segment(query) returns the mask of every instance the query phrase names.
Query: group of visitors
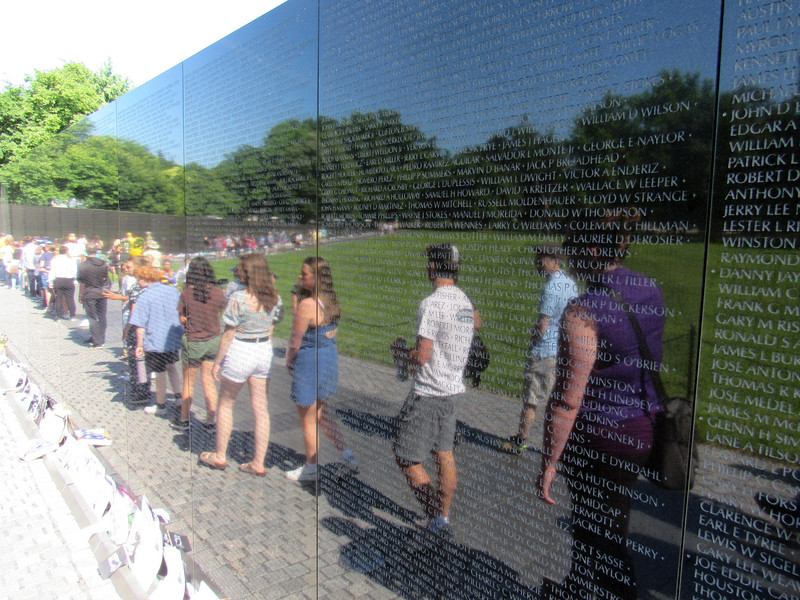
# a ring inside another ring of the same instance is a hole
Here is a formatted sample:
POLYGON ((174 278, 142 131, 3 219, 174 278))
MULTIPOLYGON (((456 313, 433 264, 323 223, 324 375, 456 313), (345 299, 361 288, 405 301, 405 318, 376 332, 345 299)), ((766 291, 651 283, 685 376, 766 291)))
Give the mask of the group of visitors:
MULTIPOLYGON (((29 296, 38 300, 45 316, 58 322, 62 320, 77 321, 78 303, 83 307, 85 316, 80 325, 89 328, 91 334, 83 342, 94 349, 103 347, 105 339, 108 292, 112 286, 112 279, 117 278, 121 289, 123 275, 121 264, 135 255, 131 253, 121 253, 120 249, 132 249, 131 240, 141 239, 128 234, 124 245, 117 239, 106 254, 103 241, 96 235, 89 239, 84 235, 69 234, 63 238, 52 241, 47 238, 27 236, 17 243, 12 236, 0 236, 0 276, 7 287, 20 288, 29 296)), ((159 279, 174 286, 180 279, 182 272, 174 273, 168 258, 161 259, 160 254, 147 251, 159 247, 148 231, 139 254, 143 265, 158 265, 159 279)))
MULTIPOLYGON (((609 210, 602 216, 577 220, 570 225, 563 247, 549 243, 539 247, 537 258, 538 273, 546 278, 540 300, 540 313, 533 331, 524 376, 526 385, 518 432, 503 445, 503 449, 519 453, 525 448, 538 403, 546 403, 542 456, 537 486, 541 500, 554 505, 559 500, 553 489, 559 461, 563 461, 572 508, 572 568, 564 582, 545 581, 541 596, 548 599, 611 598, 634 600, 638 595, 628 537, 632 488, 654 445, 654 419, 661 410, 652 372, 660 366, 665 321, 663 296, 656 282, 623 266, 637 218, 636 213, 609 210), (569 258, 569 271, 587 287, 580 295, 575 281, 561 268, 564 260, 569 258)), ((435 291, 419 305, 416 346, 405 357, 416 371, 411 390, 400 412, 394 450, 396 460, 427 518, 426 529, 442 534, 450 531, 449 517, 458 478, 453 449, 457 412, 464 392, 463 377, 477 316, 471 301, 457 286, 460 254, 453 244, 440 244, 427 248, 428 276, 435 291), (435 484, 422 462, 432 453, 439 480, 435 484)))
POLYGON ((327 232, 324 228, 319 230, 315 229, 310 229, 305 237, 301 231, 288 232, 284 230, 274 231, 270 230, 257 235, 252 233, 228 234, 219 234, 210 237, 206 236, 203 240, 203 248, 206 253, 213 253, 218 258, 226 258, 237 257, 243 253, 259 251, 268 254, 281 250, 293 248, 298 249, 305 243, 309 241, 313 243, 324 241, 327 236, 327 232))
MULTIPOLYGON (((191 410, 196 382, 199 374, 206 405, 202 427, 216 430, 215 450, 201 453, 199 461, 215 470, 227 468, 227 449, 233 427, 233 407, 240 392, 247 383, 254 416, 254 455, 252 461, 239 466, 239 471, 263 477, 270 432, 268 389, 273 357, 272 340, 274 328, 283 316, 283 304, 275 286, 275 278, 262 252, 241 254, 236 270, 236 282, 227 295, 218 286, 212 265, 201 255, 190 260, 186 274, 186 286, 182 291, 162 281, 163 272, 145 264, 144 257, 132 257, 121 266, 125 274, 121 293, 107 292, 106 297, 124 301, 123 320, 132 402, 148 404, 144 411, 159 416, 170 416, 167 400, 168 379, 173 391, 180 390, 180 412, 169 421, 175 430, 185 431, 191 428, 191 410), (149 405, 149 373, 155 374, 156 405, 149 405), (183 385, 180 384, 179 360, 183 365, 183 385), (143 364, 145 377, 139 377, 143 364)), ((356 471, 357 464, 327 408, 326 400, 338 390, 338 357, 335 342, 341 312, 328 263, 323 258, 310 257, 302 264, 302 289, 287 353, 287 367, 294 373, 291 396, 298 408, 306 451, 306 463, 286 475, 296 481, 316 480, 317 456, 316 419, 342 454, 344 465, 356 471), (324 337, 324 366, 317 372, 316 337, 324 337)))
MULTIPOLYGON (((525 391, 518 430, 502 448, 516 452, 524 451, 538 405, 546 404, 542 456, 537 488, 543 502, 557 503, 554 487, 558 462, 564 462, 573 514, 573 567, 564 583, 547 582, 543 598, 637 597, 633 561, 627 543, 632 487, 654 444, 654 416, 661 411, 652 372, 661 363, 665 312, 662 293, 655 281, 623 266, 637 214, 610 210, 603 215, 574 220, 562 246, 547 243, 538 248, 537 270, 545 279, 524 373, 525 391), (598 484, 605 509, 596 510, 598 484), (582 295, 563 262, 572 275, 586 286, 582 295)), ((100 297, 123 300, 124 337, 134 402, 148 402, 149 373, 155 373, 156 403, 145 411, 167 416, 167 377, 181 398, 180 413, 170 421, 175 430, 189 430, 195 381, 199 374, 206 404, 204 428, 216 428, 215 450, 200 453, 199 462, 214 469, 226 469, 235 400, 246 382, 254 415, 254 459, 238 467, 244 473, 264 477, 270 432, 268 394, 273 355, 272 336, 283 310, 274 277, 262 251, 240 254, 235 283, 227 295, 217 286, 213 269, 205 257, 190 260, 182 292, 143 256, 131 256, 123 263, 119 294, 104 288, 100 297), (183 362, 183 384, 176 363, 183 362)), ((480 319, 470 299, 457 285, 462 255, 454 244, 429 245, 425 253, 433 293, 419 304, 416 343, 404 356, 415 372, 411 390, 400 411, 394 448, 395 459, 426 516, 425 528, 438 533, 448 533, 457 480, 454 446, 457 412, 465 390, 463 379, 473 336, 480 319), (436 465, 436 483, 422 463, 432 454, 436 465)), ((338 387, 337 333, 342 313, 329 265, 323 258, 309 257, 303 263, 293 306, 294 319, 285 362, 293 377, 291 392, 302 428, 307 461, 286 476, 299 482, 317 478, 318 447, 317 426, 329 437, 350 469, 358 467, 326 403, 338 387)), ((101 305, 92 290, 104 285, 94 246, 86 246, 86 259, 78 268, 66 245, 49 250, 47 285, 56 291, 56 311, 64 304, 72 317, 68 283, 77 277, 82 300, 98 323, 101 305)), ((2 249, 6 278, 11 270, 2 249)))

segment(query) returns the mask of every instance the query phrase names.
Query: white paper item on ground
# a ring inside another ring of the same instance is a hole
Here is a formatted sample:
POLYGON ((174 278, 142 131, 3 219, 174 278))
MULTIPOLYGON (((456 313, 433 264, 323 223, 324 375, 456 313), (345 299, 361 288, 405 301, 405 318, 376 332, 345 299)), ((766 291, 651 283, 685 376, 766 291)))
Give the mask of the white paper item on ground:
POLYGON ((60 404, 56 404, 53 408, 45 410, 44 414, 39 424, 39 435, 44 440, 50 441, 58 445, 63 440, 66 433, 67 425, 67 420, 71 412, 60 404))
POLYGON ((161 566, 163 557, 163 540, 160 527, 157 520, 153 515, 146 498, 142 497, 140 509, 135 512, 127 540, 124 545, 127 553, 130 558, 129 566, 132 573, 143 589, 148 590, 155 580, 161 566))
POLYGON ((185 569, 181 554, 179 550, 170 546, 163 546, 163 562, 157 579, 157 583, 152 591, 148 596, 150 600, 181 600, 185 597, 186 588, 185 569))
POLYGON ((136 506, 128 495, 120 492, 118 488, 112 496, 109 508, 103 516, 101 522, 103 531, 107 532, 111 540, 114 544, 121 545, 128 539, 130 528, 130 522, 129 518, 136 510, 136 506))
POLYGON ((95 428, 91 429, 78 429, 74 431, 75 437, 79 442, 94 446, 106 446, 110 445, 114 442, 110 437, 109 433, 103 428, 95 428))
POLYGON ((34 460, 58 449, 58 445, 52 442, 44 440, 36 440, 20 454, 20 459, 26 461, 34 460))

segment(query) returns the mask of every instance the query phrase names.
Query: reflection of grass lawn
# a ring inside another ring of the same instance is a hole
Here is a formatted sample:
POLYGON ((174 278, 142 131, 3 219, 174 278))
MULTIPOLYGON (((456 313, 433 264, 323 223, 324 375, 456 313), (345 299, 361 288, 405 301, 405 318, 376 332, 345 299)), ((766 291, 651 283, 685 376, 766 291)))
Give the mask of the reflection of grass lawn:
POLYGON ((704 400, 699 411, 700 439, 793 461, 799 444, 800 409, 798 355, 800 336, 798 329, 798 302, 786 293, 792 289, 797 293, 797 265, 783 264, 793 254, 781 251, 763 251, 733 250, 714 245, 709 248, 709 276, 706 288, 706 309, 701 343, 699 397, 704 400), (723 261, 723 253, 773 260, 773 264, 747 264, 745 269, 733 270, 741 259, 723 261), (738 285, 765 288, 765 295, 754 289, 721 289, 721 285, 738 285))
MULTIPOLYGON (((418 302, 432 290, 426 278, 426 265, 422 253, 427 244, 448 240, 457 244, 464 257, 459 284, 473 300, 483 319, 481 334, 491 354, 491 364, 483 379, 484 385, 491 390, 517 396, 522 390, 521 376, 530 330, 537 316, 539 296, 543 279, 536 274, 534 244, 542 240, 493 232, 435 232, 403 231, 396 235, 321 246, 320 252, 332 265, 334 279, 345 317, 340 329, 339 344, 341 352, 365 359, 392 364, 388 345, 399 334, 413 344, 418 302)), ((668 388, 677 395, 686 389, 690 359, 688 333, 691 324, 698 322, 701 279, 702 245, 692 245, 666 247, 644 246, 634 251, 628 266, 658 279, 661 283, 671 312, 666 331, 666 360, 669 370, 665 377, 668 388)), ((271 267, 279 276, 278 289, 287 306, 291 299, 290 292, 308 250, 268 256, 271 267)), ((215 262, 218 276, 230 278, 235 259, 215 262)), ((288 336, 291 319, 287 317, 276 333, 281 337, 288 336)))
MULTIPOLYGON (((533 246, 537 239, 494 232, 437 232, 402 231, 396 235, 321 246, 320 254, 329 260, 345 317, 340 329, 339 351, 363 359, 392 364, 388 345, 399 334, 413 344, 418 302, 430 292, 422 252, 427 244, 448 240, 456 243, 464 256, 459 285, 471 296, 483 319, 482 336, 491 354, 491 364, 482 381, 488 390, 518 396, 522 390, 521 376, 530 329, 538 312, 538 296, 544 279, 535 274, 533 246)), ((760 316, 745 310, 725 309, 719 286, 722 246, 714 245, 709 248, 710 271, 706 288, 706 322, 701 343, 698 420, 702 440, 708 440, 708 433, 722 434, 713 441, 721 445, 743 447, 748 441, 758 453, 758 442, 779 449, 795 449, 800 399, 779 396, 781 382, 771 375, 773 352, 779 352, 790 362, 800 346, 800 332, 777 332, 778 320, 797 323, 797 302, 785 295, 768 299, 777 314, 759 315, 774 328, 770 331, 758 318, 732 326, 717 323, 718 315, 760 316), (713 373, 746 377, 748 386, 775 390, 774 395, 749 391, 737 385, 713 385, 713 373), (754 337, 733 341, 714 339, 719 327, 754 337), (746 373, 726 372, 715 359, 738 362, 746 373), (725 389, 727 396, 719 400, 710 396, 712 388, 725 389), (768 401, 784 401, 784 410, 770 410, 768 401), (708 428, 709 420, 728 429, 708 428)), ((695 372, 689 329, 699 323, 704 245, 698 243, 679 246, 634 246, 627 266, 655 278, 662 287, 669 313, 665 335, 665 383, 669 394, 684 395, 695 372)), ((270 267, 279 275, 278 288, 287 307, 287 319, 278 327, 277 336, 287 338, 290 330, 290 292, 309 249, 269 256, 270 267)), ((788 387, 797 391, 797 365, 781 365, 781 375, 792 379, 788 387)), ((214 262, 218 276, 230 278, 235 259, 214 262)), ((723 282, 753 284, 748 278, 726 277, 723 282)), ((772 266, 768 269, 788 275, 794 268, 772 266)), ((787 283, 765 282, 774 289, 793 286, 787 283)))

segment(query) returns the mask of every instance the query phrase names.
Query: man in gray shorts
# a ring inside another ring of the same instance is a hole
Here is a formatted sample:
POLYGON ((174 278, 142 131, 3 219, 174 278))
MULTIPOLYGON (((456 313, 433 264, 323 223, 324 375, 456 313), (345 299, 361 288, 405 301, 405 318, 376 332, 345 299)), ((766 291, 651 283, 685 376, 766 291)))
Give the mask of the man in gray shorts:
POLYGON ((460 394, 464 394, 463 372, 467 362, 473 334, 476 316, 471 300, 456 286, 460 261, 458 249, 452 244, 445 243, 428 247, 425 254, 428 261, 428 275, 435 292, 421 302, 418 312, 417 344, 409 353, 408 362, 416 367, 414 382, 398 418, 398 427, 394 450, 396 460, 428 518, 427 528, 438 533, 449 529, 449 515, 457 480, 457 473, 453 452, 456 421, 455 406, 460 394), (437 467, 439 485, 435 486, 422 463, 432 451, 437 467))
POLYGON ((540 307, 537 321, 532 330, 528 356, 524 373, 525 386, 523 394, 523 406, 520 416, 518 432, 503 443, 502 447, 506 452, 519 453, 528 448, 527 440, 540 401, 547 401, 555 382, 558 345, 559 325, 563 313, 570 301, 578 296, 578 289, 575 281, 562 270, 561 266, 563 255, 561 246, 556 244, 545 244, 539 247, 536 261, 538 274, 546 278, 540 297, 540 307))

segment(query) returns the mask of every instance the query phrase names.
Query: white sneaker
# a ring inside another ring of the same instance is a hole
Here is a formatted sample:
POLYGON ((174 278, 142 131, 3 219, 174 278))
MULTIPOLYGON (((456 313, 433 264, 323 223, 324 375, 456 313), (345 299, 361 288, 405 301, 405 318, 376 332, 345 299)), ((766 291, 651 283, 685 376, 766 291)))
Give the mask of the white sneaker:
POLYGON ((84 319, 80 322, 79 326, 83 328, 88 328, 90 324, 88 319, 84 319))
POLYGON ((430 519, 427 524, 426 529, 434 533, 445 533, 450 532, 450 521, 440 516, 430 519))
POLYGON ((306 464, 285 473, 288 480, 301 482, 306 481, 315 481, 317 477, 317 469, 316 465, 311 465, 306 464))
POLYGON ((167 415, 169 411, 168 407, 165 404, 164 406, 158 405, 150 405, 143 409, 146 414, 154 415, 159 417, 167 415))
POLYGON ((345 450, 341 453, 342 461, 347 468, 356 473, 357 473, 359 469, 358 464, 352 453, 353 452, 349 450, 345 450))

